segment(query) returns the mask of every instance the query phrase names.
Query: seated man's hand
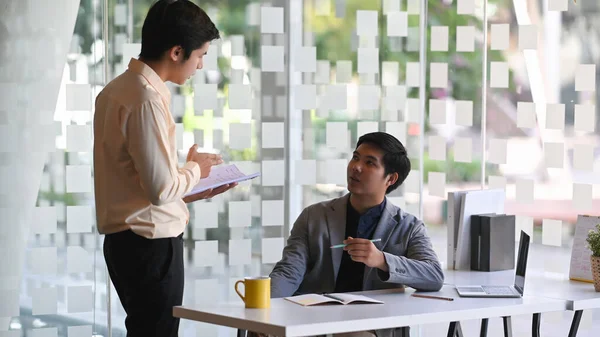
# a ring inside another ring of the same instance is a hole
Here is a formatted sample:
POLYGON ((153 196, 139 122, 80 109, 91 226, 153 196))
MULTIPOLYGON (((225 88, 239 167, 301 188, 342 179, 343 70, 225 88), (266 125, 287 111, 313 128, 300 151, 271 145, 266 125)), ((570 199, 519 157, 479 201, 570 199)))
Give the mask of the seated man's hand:
POLYGON ((386 272, 388 271, 388 266, 385 260, 383 252, 376 248, 372 241, 365 239, 347 237, 349 238, 342 242, 348 246, 343 247, 351 257, 353 261, 361 262, 370 267, 380 269, 386 272))
POLYGON ((214 189, 211 189, 195 194, 184 197, 183 199, 185 203, 188 203, 203 199, 209 199, 227 191, 237 186, 237 183, 233 183, 231 184, 227 184, 214 189))

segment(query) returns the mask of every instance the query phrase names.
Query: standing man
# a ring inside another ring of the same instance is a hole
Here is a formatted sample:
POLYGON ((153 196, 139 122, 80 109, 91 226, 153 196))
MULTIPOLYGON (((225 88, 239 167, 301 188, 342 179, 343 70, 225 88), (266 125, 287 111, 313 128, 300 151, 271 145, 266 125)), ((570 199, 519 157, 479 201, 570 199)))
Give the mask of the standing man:
POLYGON ((204 11, 188 0, 159 0, 151 7, 143 24, 141 53, 139 59, 132 58, 126 71, 108 84, 97 97, 94 121, 94 177, 98 233, 105 234, 104 255, 110 276, 127 315, 125 322, 128 337, 172 337, 178 335, 179 320, 172 316, 172 307, 182 304, 184 282, 182 234, 190 218, 186 203, 219 195, 235 185, 231 185, 183 198, 201 179, 208 176, 212 166, 222 163, 221 156, 197 152, 197 145, 190 147, 185 165, 178 167, 174 120, 169 110, 171 96, 165 81, 182 84, 203 66, 203 57, 207 52, 210 42, 219 38, 219 32, 204 11))

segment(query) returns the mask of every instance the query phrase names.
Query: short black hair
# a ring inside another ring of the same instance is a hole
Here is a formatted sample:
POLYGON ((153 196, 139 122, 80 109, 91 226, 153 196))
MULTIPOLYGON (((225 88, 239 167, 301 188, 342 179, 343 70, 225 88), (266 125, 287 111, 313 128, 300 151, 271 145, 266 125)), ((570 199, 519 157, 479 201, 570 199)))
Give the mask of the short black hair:
POLYGON ((384 152, 383 157, 383 162, 386 176, 393 173, 398 173, 398 180, 387 188, 386 195, 393 191, 404 182, 411 169, 411 164, 404 146, 396 137, 384 132, 372 132, 364 135, 360 137, 357 143, 356 148, 365 143, 376 146, 377 147, 384 152))
POLYGON ((165 52, 175 46, 181 46, 184 52, 184 59, 187 60, 193 51, 200 48, 206 43, 220 38, 219 31, 204 10, 188 0, 159 0, 151 6, 145 19, 142 29, 142 36, 140 57, 149 60, 159 60, 165 52))

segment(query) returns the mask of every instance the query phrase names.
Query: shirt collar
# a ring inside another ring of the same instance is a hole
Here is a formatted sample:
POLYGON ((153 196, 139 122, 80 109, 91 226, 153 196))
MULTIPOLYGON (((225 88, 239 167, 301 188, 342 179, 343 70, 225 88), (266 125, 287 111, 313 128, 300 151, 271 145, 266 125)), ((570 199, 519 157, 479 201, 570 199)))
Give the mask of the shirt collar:
POLYGON ((357 215, 361 217, 363 216, 374 217, 380 217, 385 209, 386 205, 387 198, 385 196, 383 202, 376 206, 370 207, 366 212, 361 215, 357 212, 351 204, 350 202, 350 198, 348 198, 348 207, 357 215))
POLYGON ((127 68, 131 71, 137 73, 143 76, 150 84, 161 96, 165 100, 168 105, 171 99, 171 94, 169 89, 165 83, 152 68, 143 62, 132 57, 127 68))

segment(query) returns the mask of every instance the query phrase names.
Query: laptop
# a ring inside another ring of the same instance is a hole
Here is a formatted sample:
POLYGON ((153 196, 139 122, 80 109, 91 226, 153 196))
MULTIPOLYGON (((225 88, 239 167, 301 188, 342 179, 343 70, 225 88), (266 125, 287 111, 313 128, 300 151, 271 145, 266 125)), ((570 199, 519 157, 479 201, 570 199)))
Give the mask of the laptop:
POLYGON ((460 297, 502 298, 515 298, 522 297, 524 290, 526 269, 530 240, 530 236, 523 231, 521 231, 520 240, 514 284, 513 286, 491 285, 467 286, 456 286, 456 289, 460 297))

